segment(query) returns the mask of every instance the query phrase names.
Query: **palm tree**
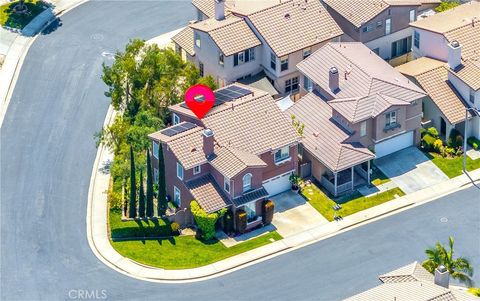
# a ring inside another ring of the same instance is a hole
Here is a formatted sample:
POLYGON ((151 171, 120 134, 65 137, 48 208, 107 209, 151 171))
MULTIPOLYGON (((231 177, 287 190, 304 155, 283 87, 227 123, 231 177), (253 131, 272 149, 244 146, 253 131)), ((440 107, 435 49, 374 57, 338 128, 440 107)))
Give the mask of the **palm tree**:
POLYGON ((445 247, 439 242, 435 243, 435 247, 428 248, 425 252, 428 259, 423 262, 422 265, 426 270, 433 274, 434 274, 436 268, 440 265, 445 266, 452 278, 457 280, 465 284, 469 287, 473 287, 473 280, 470 278, 473 274, 473 269, 467 258, 459 257, 455 259, 453 257, 454 251, 453 247, 454 243, 454 239, 450 235, 449 240, 449 250, 447 251, 445 247))

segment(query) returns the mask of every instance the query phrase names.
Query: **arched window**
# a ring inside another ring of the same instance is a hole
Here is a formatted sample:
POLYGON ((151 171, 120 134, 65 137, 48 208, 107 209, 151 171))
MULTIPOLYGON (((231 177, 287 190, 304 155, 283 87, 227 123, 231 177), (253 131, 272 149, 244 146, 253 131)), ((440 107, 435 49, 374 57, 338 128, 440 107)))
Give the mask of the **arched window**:
POLYGON ((251 184, 252 174, 248 173, 244 175, 243 180, 243 192, 245 192, 251 189, 251 184))

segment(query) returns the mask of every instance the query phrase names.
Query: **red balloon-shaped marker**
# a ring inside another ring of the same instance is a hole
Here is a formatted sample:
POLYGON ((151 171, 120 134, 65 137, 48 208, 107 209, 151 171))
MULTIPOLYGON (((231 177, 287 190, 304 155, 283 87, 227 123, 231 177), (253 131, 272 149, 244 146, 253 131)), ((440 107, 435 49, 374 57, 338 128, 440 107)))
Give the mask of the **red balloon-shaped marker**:
POLYGON ((207 86, 198 84, 193 86, 192 86, 186 91, 185 96, 185 102, 188 107, 199 119, 203 118, 208 111, 214 106, 215 96, 212 90, 207 86))

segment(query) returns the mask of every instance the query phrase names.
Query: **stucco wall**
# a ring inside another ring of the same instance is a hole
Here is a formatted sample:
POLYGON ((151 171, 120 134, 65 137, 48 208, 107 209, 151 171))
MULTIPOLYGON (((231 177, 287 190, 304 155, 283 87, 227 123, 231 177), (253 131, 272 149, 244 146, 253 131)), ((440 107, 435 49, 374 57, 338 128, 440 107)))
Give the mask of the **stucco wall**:
POLYGON ((442 34, 436 33, 431 32, 423 29, 413 28, 412 35, 412 50, 415 58, 427 56, 434 59, 441 60, 446 62, 448 59, 448 43, 442 34), (414 39, 413 35, 416 30, 420 35, 420 46, 418 49, 414 44, 414 39))
POLYGON ((293 170, 297 171, 298 161, 298 155, 297 144, 290 146, 290 156, 291 160, 282 163, 277 166, 274 162, 274 152, 267 152, 259 156, 268 166, 261 170, 263 172, 262 176, 263 182, 271 178, 285 173, 289 171, 293 170))

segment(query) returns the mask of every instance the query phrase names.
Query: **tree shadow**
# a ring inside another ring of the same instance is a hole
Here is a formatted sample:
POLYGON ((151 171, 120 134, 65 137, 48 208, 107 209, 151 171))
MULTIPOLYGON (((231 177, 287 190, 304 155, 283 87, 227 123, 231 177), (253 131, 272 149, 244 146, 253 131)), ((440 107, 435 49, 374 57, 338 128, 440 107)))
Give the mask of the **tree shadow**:
POLYGON ((37 16, 45 10, 49 8, 53 9, 55 7, 52 4, 40 1, 33 3, 30 1, 26 1, 25 5, 27 8, 25 12, 15 12, 15 8, 18 2, 13 2, 6 6, 2 7, 2 12, 8 16, 4 23, 1 25, 6 29, 11 31, 18 32, 22 29, 37 16))
MULTIPOLYGON (((60 18, 56 17, 48 26, 44 28, 41 32, 42 35, 47 35, 55 31, 60 27, 63 25, 63 24, 60 18)), ((108 174, 109 170, 109 167, 105 166, 105 170, 108 174)))

